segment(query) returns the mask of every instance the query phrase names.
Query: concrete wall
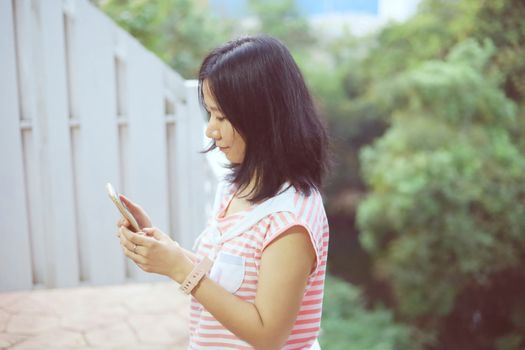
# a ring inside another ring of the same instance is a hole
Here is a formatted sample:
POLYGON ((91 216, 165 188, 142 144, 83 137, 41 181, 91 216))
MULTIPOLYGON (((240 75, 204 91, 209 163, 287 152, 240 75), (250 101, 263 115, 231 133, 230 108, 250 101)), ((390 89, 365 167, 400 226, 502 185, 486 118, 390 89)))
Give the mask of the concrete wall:
POLYGON ((125 259, 115 236, 118 213, 105 192, 105 183, 109 182, 148 211, 155 225, 187 247, 191 247, 194 239, 204 227, 209 204, 216 184, 205 157, 198 153, 203 144, 204 116, 198 104, 196 83, 184 80, 86 0, 1 0, 0 6, 0 169, 0 291, 46 287, 66 287, 88 284, 100 285, 137 281, 160 280, 161 276, 146 274, 125 259))

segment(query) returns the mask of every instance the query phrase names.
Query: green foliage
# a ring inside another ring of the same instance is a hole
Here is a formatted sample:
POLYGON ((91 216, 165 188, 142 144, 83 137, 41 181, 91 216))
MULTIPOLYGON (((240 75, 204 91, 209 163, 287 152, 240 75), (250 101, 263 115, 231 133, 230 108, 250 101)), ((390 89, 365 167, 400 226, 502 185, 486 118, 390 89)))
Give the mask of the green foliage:
POLYGON ((362 242, 377 259, 377 273, 392 282, 399 305, 399 312, 406 319, 425 317, 426 327, 433 328, 454 306, 456 294, 470 283, 486 283, 494 273, 516 265, 525 254, 525 202, 525 157, 510 136, 509 129, 517 116, 515 105, 502 94, 497 85, 483 70, 493 48, 487 41, 483 46, 469 40, 453 49, 445 61, 427 62, 403 74, 384 91, 391 89, 396 112, 392 125, 384 137, 362 152, 365 178, 373 191, 358 209, 358 223, 362 231, 362 242))
POLYGON ((376 308, 370 311, 365 308, 363 298, 358 290, 348 283, 329 275, 326 280, 323 313, 322 330, 320 340, 321 348, 331 350, 414 350, 422 348, 420 341, 414 339, 415 333, 408 326, 396 323, 391 312, 383 308, 376 308))
POLYGON ((472 29, 472 35, 476 38, 483 38, 490 37, 494 42, 498 49, 493 59, 495 64, 502 73, 504 78, 503 87, 507 95, 515 100, 519 100, 523 101, 525 98, 525 59, 525 22, 522 15, 525 14, 525 3, 521 0, 491 0, 479 5, 476 12, 476 27, 472 29), (501 20, 494 20, 496 18, 501 20))
POLYGON ((498 87, 498 81, 487 76, 484 70, 494 51, 492 43, 487 39, 482 47, 475 40, 470 39, 453 48, 447 57, 445 61, 428 60, 416 68, 405 72, 391 84, 385 84, 381 90, 384 95, 391 98, 392 110, 403 108, 403 112, 429 114, 457 126, 479 123, 510 126, 515 119, 515 105, 506 98, 504 94, 498 87))
POLYGON ((232 31, 232 24, 225 20, 217 20, 195 2, 190 0, 160 0, 156 1, 138 0, 107 0, 100 3, 101 8, 120 25, 166 62, 185 78, 196 78, 201 61, 210 50, 226 41, 232 31))
POLYGON ((380 32, 371 46, 370 52, 367 56, 364 61, 363 67, 367 76, 373 82, 382 82, 386 78, 406 69, 411 68, 425 60, 444 57, 446 50, 452 43, 452 38, 450 34, 451 28, 443 25, 443 19, 433 14, 423 13, 404 23, 390 25, 380 32))
POLYGON ((306 19, 299 11, 295 4, 295 0, 248 0, 249 8, 258 20, 258 25, 255 32, 267 34, 281 39, 292 51, 310 45, 314 42, 314 38, 310 31, 310 28, 306 19))
MULTIPOLYGON (((457 349, 498 348, 518 349, 524 345, 522 322, 508 313, 506 326, 489 335, 488 328, 465 333, 449 331, 458 327, 448 323, 450 315, 468 311, 464 297, 466 291, 473 292, 472 298, 493 297, 487 302, 495 302, 496 294, 488 294, 495 282, 509 275, 507 271, 521 264, 525 256, 525 219, 523 182, 525 178, 525 116, 523 87, 525 83, 523 52, 525 45, 524 15, 525 5, 522 1, 472 1, 427 0, 421 3, 419 14, 405 23, 391 25, 381 32, 361 63, 363 88, 358 100, 366 97, 380 110, 391 116, 391 127, 379 141, 361 152, 363 174, 371 191, 358 208, 358 224, 362 243, 373 256, 376 278, 386 281, 392 286, 397 302, 396 310, 399 316, 436 336, 436 348, 441 348, 438 342, 447 339, 446 348, 458 344, 457 349)), ((502 304, 515 315, 524 313, 515 296, 509 295, 502 304)), ((485 322, 498 322, 493 315, 482 313, 480 306, 473 306, 467 318, 479 313, 485 322)), ((477 326, 464 322, 463 329, 477 326)))
POLYGON ((496 349, 499 350, 516 350, 520 348, 520 344, 523 342, 524 336, 519 334, 520 333, 513 333, 515 334, 510 334, 501 338, 497 340, 496 345, 496 349))

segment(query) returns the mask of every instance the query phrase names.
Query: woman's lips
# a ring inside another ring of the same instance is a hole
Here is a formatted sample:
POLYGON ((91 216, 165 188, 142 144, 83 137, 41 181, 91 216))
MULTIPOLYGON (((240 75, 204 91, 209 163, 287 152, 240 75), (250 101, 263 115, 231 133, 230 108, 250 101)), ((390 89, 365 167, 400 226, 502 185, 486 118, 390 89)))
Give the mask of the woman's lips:
POLYGON ((230 147, 221 147, 219 146, 220 151, 224 152, 230 147))

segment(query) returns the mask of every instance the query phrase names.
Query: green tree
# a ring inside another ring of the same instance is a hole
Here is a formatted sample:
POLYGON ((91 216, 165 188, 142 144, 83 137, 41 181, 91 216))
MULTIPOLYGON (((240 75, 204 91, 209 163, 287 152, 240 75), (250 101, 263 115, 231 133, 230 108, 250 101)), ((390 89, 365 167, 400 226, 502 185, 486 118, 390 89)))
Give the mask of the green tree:
POLYGON ((156 1, 136 0, 108 0, 98 2, 100 7, 120 25, 136 38, 146 47, 151 50, 185 78, 196 78, 199 67, 202 60, 210 50, 226 41, 230 36, 233 30, 233 23, 225 19, 214 18, 204 7, 197 2, 189 0, 160 0, 156 1))
MULTIPOLYGON (((372 191, 358 209, 358 223, 362 231, 362 242, 376 259, 376 272, 393 285, 401 316, 406 320, 415 322, 432 333, 439 329, 444 317, 453 310, 458 293, 471 284, 487 284, 495 274, 520 264, 525 256, 525 207, 523 203, 525 196, 525 157, 511 137, 511 131, 518 121, 516 105, 499 89, 498 81, 487 70, 495 48, 488 39, 482 46, 473 40, 468 40, 453 49, 444 61, 429 61, 407 71, 390 83, 383 86, 383 93, 394 111, 392 126, 380 140, 362 152, 364 175, 372 191)), ((501 337, 525 331, 522 324, 515 323, 501 337)))
POLYGON ((421 334, 405 325, 396 324, 392 312, 380 306, 372 310, 366 309, 364 299, 358 289, 337 278, 328 276, 326 280, 323 310, 323 319, 320 340, 322 349, 335 350, 417 350, 422 348, 421 334))
POLYGON ((360 197, 346 194, 367 189, 360 184, 365 180, 371 193, 359 208, 359 227, 362 244, 367 247, 370 257, 354 247, 342 249, 340 237, 356 234, 351 227, 331 226, 333 244, 331 266, 338 266, 338 274, 348 276, 342 268, 351 264, 349 279, 364 283, 370 303, 380 295, 402 320, 419 326, 433 336, 436 349, 516 349, 524 346, 525 308, 515 285, 525 284, 525 274, 518 269, 525 261, 521 239, 523 196, 520 185, 525 147, 524 99, 519 88, 525 81, 522 69, 525 32, 522 19, 525 15, 523 1, 426 0, 422 2, 417 15, 406 22, 388 25, 377 34, 360 40, 341 38, 329 50, 333 66, 311 65, 321 84, 314 84, 314 88, 330 118, 339 153, 335 185, 329 192, 329 212, 332 222, 352 224, 354 203, 342 210, 346 203, 358 201, 360 197), (386 129, 384 136, 362 154, 360 163, 354 155, 386 129), (441 224, 451 233, 454 226, 464 234, 453 239, 444 233, 437 234, 441 224), (370 258, 375 268, 373 276, 364 277, 361 271, 368 271, 370 258), (376 286, 379 281, 385 293, 378 293, 376 286), (390 295, 385 285, 393 287, 394 299, 390 295), (446 247, 443 236, 448 237, 447 244, 458 246, 446 247), (356 175, 363 166, 363 178, 356 175))
POLYGON ((306 18, 300 12, 295 4, 295 0, 271 0, 267 1, 259 0, 248 0, 250 13, 254 14, 257 21, 257 26, 251 31, 257 33, 262 33, 276 37, 281 40, 293 51, 311 46, 315 40, 306 18))

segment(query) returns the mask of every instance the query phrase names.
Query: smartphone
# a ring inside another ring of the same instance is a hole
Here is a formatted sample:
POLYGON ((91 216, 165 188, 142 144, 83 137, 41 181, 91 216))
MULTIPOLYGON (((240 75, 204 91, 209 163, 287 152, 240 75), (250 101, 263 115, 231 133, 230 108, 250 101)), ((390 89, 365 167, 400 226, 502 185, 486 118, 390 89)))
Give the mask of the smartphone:
POLYGON ((110 198, 122 215, 125 219, 129 221, 131 225, 135 232, 139 232, 140 228, 137 222, 133 216, 129 211, 125 205, 120 199, 119 195, 115 190, 113 186, 109 183, 107 183, 106 186, 107 191, 110 198))

